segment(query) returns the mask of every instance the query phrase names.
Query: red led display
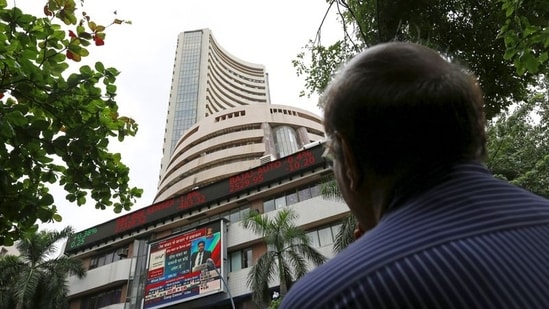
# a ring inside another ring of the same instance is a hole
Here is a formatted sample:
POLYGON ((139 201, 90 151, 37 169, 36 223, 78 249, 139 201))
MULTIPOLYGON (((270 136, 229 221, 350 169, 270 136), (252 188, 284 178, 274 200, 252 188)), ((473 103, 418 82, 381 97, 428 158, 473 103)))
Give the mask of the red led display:
POLYGON ((194 190, 168 200, 160 202, 122 216, 81 232, 75 234, 68 240, 65 252, 69 253, 79 249, 123 234, 169 218, 174 215, 189 211, 213 202, 233 196, 245 191, 265 185, 283 178, 298 174, 314 168, 325 163, 324 157, 322 159, 323 146, 320 144, 311 148, 303 150, 292 155, 268 163, 247 171, 238 174, 210 185, 194 190))

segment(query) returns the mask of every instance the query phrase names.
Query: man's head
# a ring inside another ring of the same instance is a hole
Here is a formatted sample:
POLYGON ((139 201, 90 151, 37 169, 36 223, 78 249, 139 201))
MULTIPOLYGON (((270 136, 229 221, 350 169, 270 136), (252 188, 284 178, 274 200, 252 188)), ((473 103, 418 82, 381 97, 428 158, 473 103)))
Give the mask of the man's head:
MULTIPOLYGON (((328 87, 322 97, 325 109, 324 122, 327 135, 332 141, 330 146, 337 163, 350 158, 344 158, 345 148, 353 157, 352 162, 355 175, 347 185, 361 186, 365 177, 382 182, 391 183, 398 191, 400 186, 407 186, 411 180, 440 166, 449 166, 461 160, 483 160, 485 155, 485 126, 482 93, 474 78, 462 68, 445 60, 440 54, 428 48, 412 43, 393 42, 375 46, 364 51, 349 62, 328 87)), ((346 176, 347 171, 341 171, 340 178, 346 176)))
POLYGON ((200 252, 204 251, 205 246, 205 242, 201 240, 202 241, 199 241, 197 245, 198 245, 198 249, 200 252))

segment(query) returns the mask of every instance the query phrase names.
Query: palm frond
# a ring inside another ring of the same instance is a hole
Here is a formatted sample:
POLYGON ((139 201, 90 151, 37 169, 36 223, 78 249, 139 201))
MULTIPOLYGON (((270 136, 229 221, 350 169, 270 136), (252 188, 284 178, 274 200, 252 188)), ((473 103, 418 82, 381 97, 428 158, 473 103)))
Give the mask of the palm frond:
POLYGON ((24 305, 25 307, 30 308, 35 307, 33 304, 34 295, 36 294, 38 290, 39 284, 43 276, 43 273, 36 269, 31 268, 24 271, 17 279, 15 285, 15 295, 17 302, 24 305))
POLYGON ((295 275, 296 279, 300 278, 306 274, 308 270, 307 266, 307 262, 305 258, 298 251, 294 250, 287 250, 284 254, 288 256, 288 260, 295 275))
POLYGON ((263 304, 267 302, 269 293, 268 289, 268 285, 271 280, 273 280, 277 272, 276 265, 275 261, 276 253, 272 252, 267 252, 258 259, 257 263, 253 266, 248 274, 247 283, 248 286, 252 287, 252 297, 254 301, 258 304, 263 304))
POLYGON ((334 242, 334 246, 333 249, 334 253, 339 253, 355 240, 354 231, 356 227, 356 220, 355 216, 350 212, 347 216, 342 219, 341 224, 342 224, 340 229, 336 235, 334 242))
POLYGON ((244 218, 241 222, 242 226, 247 229, 249 229, 256 234, 261 235, 263 236, 265 231, 269 229, 269 221, 268 217, 258 214, 252 212, 248 212, 244 217, 244 218))
POLYGON ((329 199, 342 200, 343 198, 340 190, 333 174, 328 175, 330 176, 325 176, 322 181, 320 185, 320 190, 321 194, 324 199, 329 199))

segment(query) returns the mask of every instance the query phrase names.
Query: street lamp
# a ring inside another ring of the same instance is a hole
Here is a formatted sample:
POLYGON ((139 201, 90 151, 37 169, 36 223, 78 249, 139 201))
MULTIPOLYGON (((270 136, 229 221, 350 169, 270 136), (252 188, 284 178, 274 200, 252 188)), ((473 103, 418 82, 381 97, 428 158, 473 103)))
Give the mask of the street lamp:
POLYGON ((234 301, 232 296, 227 282, 223 276, 221 274, 215 265, 213 259, 209 258, 208 258, 206 262, 208 269, 213 268, 219 276, 227 288, 227 292, 228 292, 231 303, 233 309, 235 309, 235 306, 234 301))

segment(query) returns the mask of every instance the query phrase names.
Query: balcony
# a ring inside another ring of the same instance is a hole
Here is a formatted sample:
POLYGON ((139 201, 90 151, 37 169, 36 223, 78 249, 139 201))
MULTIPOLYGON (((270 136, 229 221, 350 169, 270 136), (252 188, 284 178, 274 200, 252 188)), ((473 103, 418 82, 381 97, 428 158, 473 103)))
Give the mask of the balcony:
POLYGON ((85 278, 81 279, 75 276, 69 276, 68 281, 69 291, 68 296, 76 295, 91 290, 109 286, 118 285, 123 282, 127 282, 133 274, 134 272, 135 259, 123 259, 88 271, 85 278))

